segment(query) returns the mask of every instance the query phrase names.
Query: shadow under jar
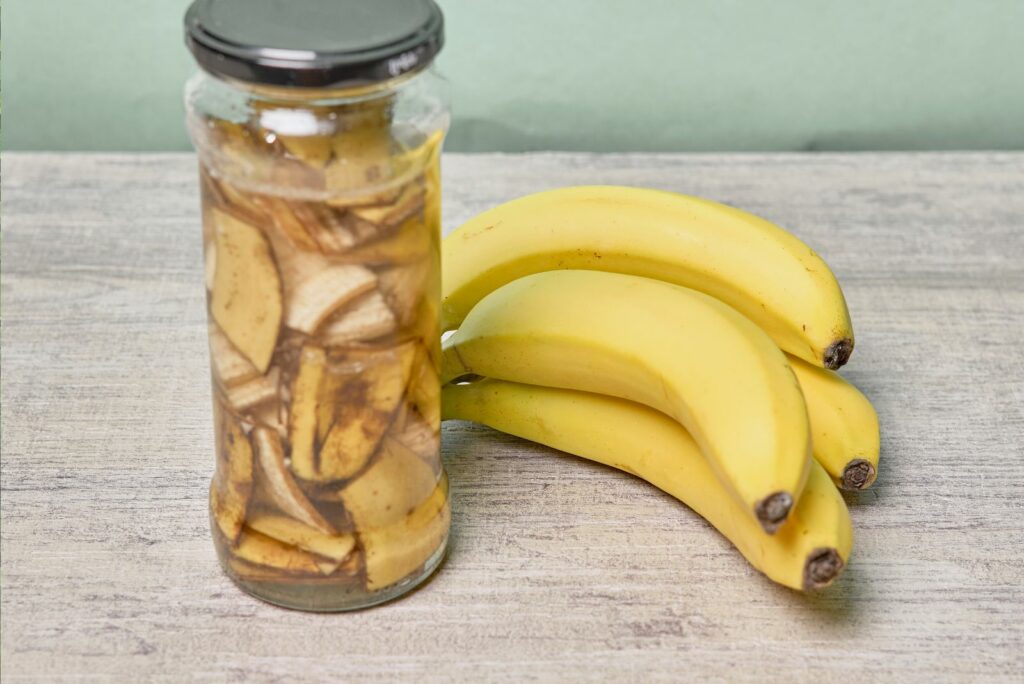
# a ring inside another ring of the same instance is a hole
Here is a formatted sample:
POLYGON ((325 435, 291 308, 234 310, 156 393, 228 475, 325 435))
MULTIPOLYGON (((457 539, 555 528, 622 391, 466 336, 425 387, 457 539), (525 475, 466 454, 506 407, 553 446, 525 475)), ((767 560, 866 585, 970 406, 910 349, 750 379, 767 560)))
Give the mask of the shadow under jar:
POLYGON ((402 595, 429 576, 444 558, 450 521, 447 480, 440 458, 439 330, 440 152, 449 119, 444 81, 429 67, 442 42, 442 15, 431 0, 292 0, 196 0, 186 15, 186 41, 202 70, 186 87, 187 122, 199 159, 217 469, 209 493, 214 544, 225 572, 241 589, 272 603, 305 610, 334 611, 365 607, 402 595))

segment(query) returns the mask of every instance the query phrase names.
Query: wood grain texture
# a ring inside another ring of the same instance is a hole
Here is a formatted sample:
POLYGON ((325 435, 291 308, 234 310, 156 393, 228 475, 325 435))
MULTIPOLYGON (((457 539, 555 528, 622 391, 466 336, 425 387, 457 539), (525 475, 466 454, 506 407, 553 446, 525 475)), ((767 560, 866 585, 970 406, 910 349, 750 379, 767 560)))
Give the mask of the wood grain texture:
POLYGON ((539 155, 448 156, 445 161, 445 225, 450 227, 497 203, 535 190, 576 183, 618 183, 662 187, 715 198, 759 213, 792 229, 830 262, 845 287, 857 330, 857 349, 845 373, 875 401, 883 426, 883 460, 875 489, 849 498, 857 536, 851 566, 837 584, 819 596, 803 597, 763 579, 718 535, 680 503, 624 474, 467 424, 445 425, 444 450, 453 488, 453 540, 449 559, 433 581, 400 602, 354 614, 313 615, 277 609, 246 597, 221 574, 208 536, 206 487, 213 468, 195 161, 190 155, 25 155, 3 154, 2 493, 2 680, 93 678, 124 681, 668 681, 696 677, 721 680, 1020 680, 1024 667, 1024 358, 1024 154, 644 156, 539 155))

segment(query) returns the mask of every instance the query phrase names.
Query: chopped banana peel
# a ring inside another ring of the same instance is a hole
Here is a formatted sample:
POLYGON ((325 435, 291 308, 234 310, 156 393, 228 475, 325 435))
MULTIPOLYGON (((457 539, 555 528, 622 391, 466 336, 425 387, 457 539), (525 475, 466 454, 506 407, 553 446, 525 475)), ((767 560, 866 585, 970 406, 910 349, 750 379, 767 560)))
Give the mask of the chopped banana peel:
POLYGON ((390 433, 391 437, 426 461, 437 471, 440 465, 440 434, 439 427, 434 427, 414 409, 407 405, 403 409, 400 419, 395 420, 396 426, 390 433))
POLYGON ((238 412, 245 412, 252 408, 259 406, 277 398, 278 394, 277 369, 273 368, 264 376, 260 375, 235 386, 229 387, 224 390, 228 403, 238 412))
POLYGON ((217 264, 210 300, 210 314, 234 346, 262 373, 266 371, 275 347, 282 315, 281 283, 267 241, 258 229, 223 212, 214 209, 215 237, 217 264))
POLYGON ((432 177, 431 173, 434 168, 438 167, 439 155, 444 136, 444 131, 435 131, 426 139, 413 146, 405 145, 401 154, 395 156, 394 161, 396 169, 403 173, 422 173, 424 179, 429 187, 436 188, 440 187, 440 176, 432 177))
POLYGON ((381 126, 367 126, 359 129, 344 131, 335 137, 333 147, 333 160, 325 167, 324 176, 327 189, 331 193, 341 194, 384 183, 393 176, 392 159, 392 141, 388 128, 381 126))
POLYGON ((317 571, 317 575, 292 573, 283 574, 280 570, 263 565, 259 565, 231 556, 226 557, 229 573, 240 580, 253 583, 292 584, 301 585, 325 581, 329 582, 329 586, 351 585, 354 587, 362 583, 361 573, 362 567, 362 553, 357 551, 342 563, 313 556, 317 571))
POLYGON ((333 417, 333 423, 320 449, 318 481, 340 480, 352 477, 362 469, 376 450, 394 415, 408 382, 415 351, 413 343, 406 343, 394 349, 375 353, 379 363, 370 366, 343 382, 335 398, 337 408, 333 417))
POLYGON ((318 558, 314 555, 246 527, 242 531, 233 552, 236 558, 258 565, 298 574, 323 574, 317 564, 318 558))
POLYGON ((409 515, 431 496, 437 485, 437 477, 433 469, 407 447, 396 440, 386 437, 383 441, 379 454, 365 471, 340 490, 340 497, 351 517, 361 538, 367 533, 387 527, 409 515))
POLYGON ((204 245, 204 282, 207 290, 212 291, 214 285, 216 272, 216 245, 212 241, 204 245))
POLYGON ((384 205, 393 203, 401 193, 402 187, 398 185, 393 187, 389 187, 371 192, 358 192, 344 191, 327 199, 325 203, 329 206, 338 209, 346 209, 355 207, 384 205))
POLYGON ((209 293, 211 366, 215 382, 218 464, 209 499, 219 555, 230 575, 245 582, 264 583, 279 595, 340 586, 354 594, 376 591, 413 576, 444 544, 451 515, 439 450, 439 392, 435 353, 439 337, 436 325, 423 317, 435 316, 441 276, 436 272, 440 241, 437 154, 443 131, 428 139, 391 125, 393 98, 371 98, 365 103, 312 106, 319 129, 287 129, 281 105, 257 100, 251 120, 241 123, 211 120, 205 134, 214 163, 205 159, 201 174, 204 233, 204 280, 209 293), (277 194, 274 186, 296 191, 277 194), (245 179, 239 185, 221 178, 245 179))
MULTIPOLYGON (((281 439, 277 432, 265 427, 258 427, 253 432, 256 457, 256 483, 262 494, 261 498, 270 502, 279 510, 294 519, 296 524, 323 535, 333 535, 334 530, 303 493, 294 479, 285 462, 285 454, 281 439)), ((298 543, 263 529, 250 520, 249 524, 260 532, 292 544, 298 543)))
POLYGON ((276 138, 291 156, 317 169, 322 169, 330 160, 333 155, 333 147, 331 137, 322 135, 308 136, 285 135, 277 134, 276 138))
POLYGON ((318 480, 318 465, 315 450, 317 407, 321 381, 324 375, 326 356, 322 348, 314 346, 306 346, 301 351, 298 371, 291 391, 291 413, 289 423, 289 438, 291 450, 291 470, 302 479, 318 480))
MULTIPOLYGON (((265 213, 263 208, 255 196, 243 192, 227 181, 214 178, 205 168, 201 176, 201 190, 203 198, 204 210, 218 209, 252 225, 263 225, 266 219, 265 213)), ((204 237, 208 242, 212 242, 214 230, 214 223, 210 221, 208 227, 204 224, 204 237)))
POLYGON ((406 264, 425 259, 430 252, 433 243, 430 230, 420 216, 412 216, 401 223, 396 231, 391 235, 349 251, 340 256, 345 262, 377 265, 394 264, 406 264))
POLYGON ((317 560, 316 564, 321 574, 325 576, 329 576, 335 573, 342 563, 338 561, 317 560))
POLYGON ((222 409, 215 403, 214 415, 217 455, 216 472, 210 488, 210 506, 211 514, 219 530, 229 542, 234 543, 238 538, 244 524, 253 489, 253 452, 249 441, 235 417, 222 409))
POLYGON ((287 437, 287 415, 288 411, 282 402, 276 401, 272 403, 268 402, 262 404, 248 414, 258 425, 274 431, 283 439, 287 437))
POLYGON ((224 334, 216 323, 211 321, 208 326, 208 335, 211 364, 215 379, 222 387, 230 388, 260 377, 261 373, 256 368, 246 357, 237 350, 224 334))
POLYGON ((337 563, 348 557, 355 547, 356 543, 355 537, 352 533, 338 534, 327 534, 317 529, 312 528, 288 517, 277 515, 254 515, 247 522, 248 527, 262 534, 284 543, 331 560, 337 563))
POLYGON ((346 308, 333 315, 319 330, 320 339, 328 347, 369 340, 394 333, 397 327, 397 321, 393 312, 379 291, 372 290, 357 298, 346 308))
POLYGON ((215 150, 229 165, 239 170, 246 170, 251 171, 258 167, 261 162, 261 152, 258 141, 247 124, 211 117, 207 117, 204 122, 211 137, 211 149, 215 150))
POLYGON ((318 203, 296 203, 293 205, 296 218, 301 222, 322 251, 328 254, 340 253, 346 251, 359 243, 360 238, 336 210, 318 203))
MULTIPOLYGON (((334 577, 346 583, 356 580, 362 581, 360 574, 362 570, 362 553, 358 548, 354 548, 345 559, 340 561, 330 560, 318 560, 317 563, 322 575, 327 576, 334 577)), ((356 539, 352 536, 353 541, 356 539)))
MULTIPOLYGON (((291 247, 302 250, 315 251, 319 250, 319 244, 310 233, 304 223, 299 217, 297 209, 286 200, 277 198, 265 198, 263 201, 269 209, 274 228, 288 241, 291 247)), ((279 252, 281 247, 277 247, 274 252, 279 252)))
POLYGON ((344 372, 344 368, 340 369, 330 364, 322 379, 319 387, 316 411, 316 444, 322 444, 333 426, 337 408, 336 403, 340 392, 345 383, 352 377, 351 373, 344 372))
POLYGON ((400 325, 404 327, 410 325, 415 319, 420 300, 425 297, 435 295, 436 291, 428 291, 428 281, 433 263, 429 258, 384 270, 379 273, 379 289, 394 313, 400 325))
POLYGON ((371 270, 356 265, 335 265, 313 272, 288 290, 288 303, 286 321, 288 327, 311 335, 329 315, 360 295, 372 290, 376 284, 376 277, 371 270))
POLYGON ((443 482, 437 486, 429 497, 404 517, 387 526, 360 533, 360 539, 364 548, 367 589, 373 591, 389 586, 415 573, 443 544, 447 536, 450 522, 450 508, 447 497, 447 486, 443 482))
POLYGON ((413 182, 407 184, 393 201, 383 204, 351 208, 350 213, 361 221, 376 225, 395 225, 422 211, 424 204, 425 190, 421 182, 413 182))
POLYGON ((417 356, 411 377, 408 392, 408 401, 433 430, 439 430, 441 421, 440 412, 441 392, 439 375, 433 358, 425 346, 419 346, 417 356))

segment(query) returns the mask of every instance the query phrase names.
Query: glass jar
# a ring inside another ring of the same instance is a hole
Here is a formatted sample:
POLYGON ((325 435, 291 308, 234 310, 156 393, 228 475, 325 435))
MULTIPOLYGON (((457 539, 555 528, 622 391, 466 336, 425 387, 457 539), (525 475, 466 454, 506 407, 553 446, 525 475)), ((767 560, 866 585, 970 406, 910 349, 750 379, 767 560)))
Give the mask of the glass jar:
POLYGON ((441 43, 441 13, 431 0, 292 0, 196 0, 186 15, 186 40, 202 70, 186 87, 187 124, 199 158, 217 464, 209 495, 214 544, 225 572, 243 590, 277 605, 328 612, 364 607, 396 597, 420 583, 439 565, 446 548, 450 516, 447 481, 440 458, 439 330, 440 152, 449 119, 444 82, 429 67, 441 43))

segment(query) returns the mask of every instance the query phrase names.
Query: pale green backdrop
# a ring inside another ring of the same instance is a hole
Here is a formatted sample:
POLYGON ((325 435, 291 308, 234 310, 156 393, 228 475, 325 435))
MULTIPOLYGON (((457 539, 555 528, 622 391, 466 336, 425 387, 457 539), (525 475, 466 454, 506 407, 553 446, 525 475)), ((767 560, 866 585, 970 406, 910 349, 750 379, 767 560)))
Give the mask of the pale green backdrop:
MULTIPOLYGON (((448 21, 448 42, 439 64, 453 85, 455 119, 449 150, 734 150, 1024 148, 1024 0, 440 0, 448 21)), ((187 0, 4 0, 2 4, 2 142, 5 149, 100 150, 187 150, 179 92, 192 67, 181 38, 181 19, 187 0)))

